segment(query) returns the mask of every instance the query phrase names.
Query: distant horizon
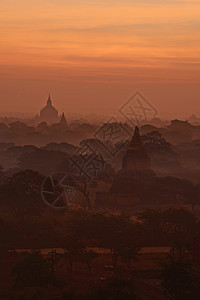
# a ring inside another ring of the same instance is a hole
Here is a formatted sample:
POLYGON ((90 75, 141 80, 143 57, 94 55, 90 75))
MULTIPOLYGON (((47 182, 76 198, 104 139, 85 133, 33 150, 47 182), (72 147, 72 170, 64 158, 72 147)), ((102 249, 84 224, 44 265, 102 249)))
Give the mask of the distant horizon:
MULTIPOLYGON (((90 121, 91 117, 96 117, 98 118, 97 122, 101 121, 102 122, 107 120, 113 116, 113 117, 118 118, 119 122, 125 121, 124 122, 125 124, 128 120, 123 119, 121 115, 119 113, 114 115, 112 113, 102 114, 93 113, 83 114, 68 112, 63 111, 61 112, 58 111, 58 115, 61 116, 63 112, 64 112, 66 119, 67 119, 71 122, 82 118, 86 120, 86 121, 90 121)), ((35 117, 40 113, 38 112, 22 112, 24 113, 18 112, 0 112, 0 118, 15 118, 23 120, 27 120, 31 119, 35 117)), ((167 117, 163 117, 159 115, 155 118, 157 118, 164 122, 167 121, 171 121, 176 119, 182 121, 186 121, 186 120, 194 115, 198 118, 200 118, 200 113, 199 115, 195 113, 191 113, 191 114, 184 116, 167 117)), ((148 120, 151 121, 151 119, 148 120)))
MULTIPOLYGON (((105 112, 101 112, 89 111, 87 112, 83 111, 82 113, 76 110, 80 110, 77 107, 75 111, 68 111, 67 108, 61 109, 59 109, 59 99, 52 97, 50 93, 46 95, 46 99, 41 101, 41 104, 39 108, 38 106, 38 110, 32 111, 1 111, 0 113, 0 117, 14 117, 19 118, 23 116, 25 117, 23 118, 32 118, 37 115, 38 115, 40 111, 46 104, 48 97, 48 95, 50 95, 52 100, 53 106, 58 110, 58 114, 61 115, 63 111, 64 112, 66 116, 70 116, 70 118, 83 117, 93 116, 97 116, 100 118, 102 118, 114 116, 120 116, 121 118, 119 111, 120 107, 128 100, 133 93, 126 99, 124 99, 124 102, 121 102, 121 106, 118 107, 118 109, 114 107, 113 113, 111 108, 110 107, 109 102, 107 103, 109 108, 110 108, 110 111, 106 110, 106 105, 103 107, 105 108, 105 112)), ((174 113, 163 112, 159 111, 157 107, 156 108, 158 111, 158 115, 155 117, 157 117, 164 121, 169 121, 175 119, 185 120, 185 119, 189 118, 193 115, 197 116, 195 117, 200 117, 200 111, 198 115, 198 113, 191 111, 184 112, 180 113, 172 112, 174 113)), ((151 100, 150 102, 154 107, 154 104, 151 100)), ((78 99, 76 99, 77 103, 79 103, 78 99)), ((147 97, 148 101, 150 100, 147 97)))

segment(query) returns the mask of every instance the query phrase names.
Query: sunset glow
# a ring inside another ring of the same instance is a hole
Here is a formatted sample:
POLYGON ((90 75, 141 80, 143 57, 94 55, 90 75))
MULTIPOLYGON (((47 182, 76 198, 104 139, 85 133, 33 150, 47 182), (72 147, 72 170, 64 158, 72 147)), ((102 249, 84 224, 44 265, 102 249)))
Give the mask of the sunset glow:
MULTIPOLYGON (((200 1, 164 1, 160 0, 124 1, 89 1, 77 0, 73 1, 55 0, 44 1, 2 0, 0 4, 0 34, 1 38, 0 59, 0 87, 5 98, 9 102, 1 104, 2 111, 8 111, 11 106, 10 98, 14 95, 21 102, 20 106, 24 103, 16 88, 8 92, 8 86, 12 84, 12 80, 17 79, 19 86, 25 90, 25 96, 27 97, 26 85, 22 86, 22 80, 26 78, 33 98, 38 97, 37 105, 32 103, 23 110, 35 110, 48 91, 52 92, 59 99, 61 89, 59 85, 66 84, 71 96, 78 101, 77 95, 73 95, 74 84, 84 93, 82 85, 99 93, 98 84, 110 84, 110 88, 116 84, 118 89, 120 82, 122 100, 138 87, 145 92, 152 98, 154 94, 146 87, 150 82, 154 87, 158 81, 168 89, 167 84, 181 83, 188 84, 191 93, 191 85, 195 85, 195 91, 199 94, 197 87, 200 75, 199 59, 200 51, 200 1), (35 81, 39 81, 35 89, 35 81), (129 85, 125 93, 125 85, 129 85)), ((62 98, 59 104, 66 110, 67 106, 62 98)), ((95 92, 89 96, 88 105, 92 100, 95 92)), ((110 101, 114 103, 115 93, 113 90, 113 97, 110 101)), ((156 106, 159 106, 158 99, 155 95, 156 106)), ((158 96, 164 96, 164 89, 158 96)))

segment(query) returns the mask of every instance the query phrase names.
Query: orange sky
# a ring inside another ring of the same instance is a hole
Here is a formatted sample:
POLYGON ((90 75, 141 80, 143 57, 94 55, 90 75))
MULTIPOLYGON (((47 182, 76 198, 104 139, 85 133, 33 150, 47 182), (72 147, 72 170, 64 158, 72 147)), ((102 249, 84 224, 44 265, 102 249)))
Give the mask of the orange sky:
POLYGON ((37 112, 46 99, 50 91, 55 104, 60 111, 82 113, 115 113, 126 100, 128 96, 136 90, 141 91, 159 111, 161 116, 185 116, 193 112, 200 116, 200 0, 178 0, 174 1, 166 0, 95 0, 91 1, 77 0, 33 0, 0 0, 0 7, 0 107, 1 111, 37 112))

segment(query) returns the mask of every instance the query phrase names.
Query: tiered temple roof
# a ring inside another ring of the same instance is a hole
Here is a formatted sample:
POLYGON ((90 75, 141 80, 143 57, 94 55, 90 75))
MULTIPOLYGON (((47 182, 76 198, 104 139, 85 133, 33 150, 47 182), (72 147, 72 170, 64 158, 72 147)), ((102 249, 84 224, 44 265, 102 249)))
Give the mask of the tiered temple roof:
POLYGON ((52 124, 59 123, 62 125, 67 125, 66 119, 63 112, 62 116, 59 116, 58 111, 53 105, 52 102, 50 95, 49 96, 46 105, 46 106, 41 109, 39 116, 37 116, 37 120, 36 118, 37 123, 45 122, 48 124, 52 124))
POLYGON ((122 161, 122 166, 121 170, 117 173, 109 193, 120 195, 129 196, 133 195, 137 196, 141 188, 141 184, 146 181, 150 181, 155 177, 155 173, 151 170, 150 163, 150 159, 148 155, 143 142, 140 136, 139 129, 136 125, 133 136, 128 146, 125 154, 122 161))

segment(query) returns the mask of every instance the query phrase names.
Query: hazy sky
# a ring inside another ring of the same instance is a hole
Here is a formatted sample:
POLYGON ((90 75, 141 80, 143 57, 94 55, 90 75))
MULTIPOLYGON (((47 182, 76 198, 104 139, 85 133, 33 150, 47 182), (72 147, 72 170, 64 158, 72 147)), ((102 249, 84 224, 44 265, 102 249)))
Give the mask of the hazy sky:
POLYGON ((59 111, 82 113, 116 113, 130 95, 137 90, 143 93, 158 110, 161 116, 185 116, 194 112, 200 116, 200 0, 113 0, 93 0, 89 1, 79 0, 28 0, 0 0, 0 112, 14 111, 23 112, 37 112, 45 102, 50 91, 54 102, 59 111))

